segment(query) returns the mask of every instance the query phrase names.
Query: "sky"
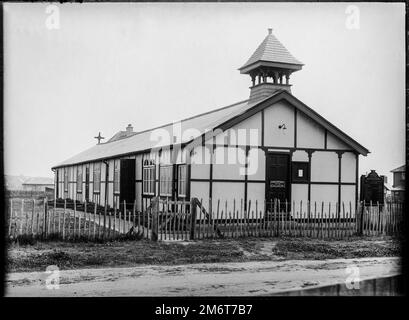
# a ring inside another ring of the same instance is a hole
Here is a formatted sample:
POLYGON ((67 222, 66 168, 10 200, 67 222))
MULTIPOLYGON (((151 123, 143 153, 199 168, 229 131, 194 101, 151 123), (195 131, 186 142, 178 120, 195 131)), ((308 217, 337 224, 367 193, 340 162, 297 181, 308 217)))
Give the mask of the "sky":
POLYGON ((6 175, 53 176, 51 167, 93 146, 99 131, 107 139, 130 124, 138 131, 171 122, 247 99, 249 95, 250 78, 238 71, 266 36, 268 28, 273 28, 273 33, 296 58, 305 64, 303 69, 291 75, 292 94, 371 151, 370 155, 360 158, 360 174, 374 170, 391 178, 390 170, 405 163, 405 86, 404 3, 354 3, 354 8, 348 8, 352 3, 91 3, 84 4, 57 3, 59 19, 57 24, 55 10, 47 9, 48 4, 32 4, 7 3, 3 5, 4 33, 4 159, 6 175))

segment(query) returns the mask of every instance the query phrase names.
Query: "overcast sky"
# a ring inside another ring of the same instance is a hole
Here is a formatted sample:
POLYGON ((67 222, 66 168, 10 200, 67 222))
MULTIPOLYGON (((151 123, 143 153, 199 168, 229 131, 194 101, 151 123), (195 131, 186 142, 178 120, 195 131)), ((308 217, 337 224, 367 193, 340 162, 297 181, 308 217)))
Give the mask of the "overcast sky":
POLYGON ((371 151, 367 157, 361 157, 360 174, 375 168, 379 174, 388 174, 391 169, 404 164, 405 88, 404 4, 361 3, 355 4, 359 9, 359 29, 348 29, 346 24, 348 4, 336 3, 275 4, 271 3, 159 4, 129 3, 59 4, 60 29, 47 29, 46 22, 50 14, 46 12, 46 4, 14 4, 4 4, 4 103, 5 173, 38 176, 52 176, 51 167, 95 144, 95 137, 100 130, 107 139, 131 122, 137 131, 177 120, 247 99, 249 95, 250 78, 246 75, 241 75, 237 69, 243 65, 267 34, 267 28, 272 27, 275 35, 297 59, 305 64, 304 69, 292 75, 292 91, 294 95, 371 151))

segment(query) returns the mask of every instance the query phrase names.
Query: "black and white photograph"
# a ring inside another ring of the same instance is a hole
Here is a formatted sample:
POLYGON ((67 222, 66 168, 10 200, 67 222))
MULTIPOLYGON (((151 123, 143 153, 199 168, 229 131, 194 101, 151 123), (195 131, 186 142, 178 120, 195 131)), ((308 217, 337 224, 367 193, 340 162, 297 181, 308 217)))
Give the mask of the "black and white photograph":
MULTIPOLYGON (((404 296, 402 267, 405 217, 406 52, 405 3, 325 2, 83 2, 3 2, 3 127, 5 268, 4 297, 198 297, 393 296, 404 296)), ((151 316, 252 315, 252 304, 222 304, 216 301, 194 308, 180 304, 157 304, 151 316)))

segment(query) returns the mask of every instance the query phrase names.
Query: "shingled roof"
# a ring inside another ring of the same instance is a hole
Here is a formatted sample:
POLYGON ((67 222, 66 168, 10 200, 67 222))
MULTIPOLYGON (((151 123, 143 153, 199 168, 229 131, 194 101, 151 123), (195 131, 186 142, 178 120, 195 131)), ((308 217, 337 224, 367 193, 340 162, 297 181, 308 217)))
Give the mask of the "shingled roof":
POLYGON ((269 29, 269 33, 263 41, 258 47, 253 54, 249 59, 239 70, 241 70, 260 61, 276 63, 283 63, 288 64, 303 65, 300 61, 295 58, 284 46, 274 35, 271 31, 273 29, 269 29))

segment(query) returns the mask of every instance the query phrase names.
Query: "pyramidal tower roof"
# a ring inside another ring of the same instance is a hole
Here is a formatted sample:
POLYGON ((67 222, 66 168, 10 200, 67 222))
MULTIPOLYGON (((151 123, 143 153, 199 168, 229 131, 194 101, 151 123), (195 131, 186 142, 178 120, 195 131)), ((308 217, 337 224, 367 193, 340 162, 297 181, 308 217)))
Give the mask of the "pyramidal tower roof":
POLYGON ((299 69, 303 64, 292 55, 284 46, 274 35, 271 28, 268 29, 268 34, 252 55, 248 60, 239 70, 244 73, 253 67, 256 67, 257 64, 262 65, 266 63, 279 64, 294 65, 295 69, 299 69))

